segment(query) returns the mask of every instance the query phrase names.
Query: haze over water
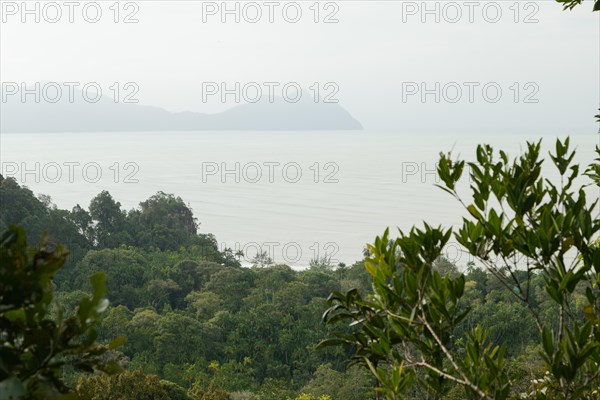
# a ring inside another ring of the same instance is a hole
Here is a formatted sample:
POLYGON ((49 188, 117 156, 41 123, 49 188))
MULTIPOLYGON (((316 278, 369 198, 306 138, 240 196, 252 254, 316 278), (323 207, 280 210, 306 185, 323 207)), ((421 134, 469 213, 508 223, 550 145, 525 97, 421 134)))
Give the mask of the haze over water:
MULTIPOLYGON (((513 155, 519 154, 527 141, 536 138, 519 135, 407 135, 390 132, 198 132, 47 134, 2 134, 0 139, 2 175, 12 176, 35 192, 50 195, 57 207, 69 209, 78 204, 87 209, 91 198, 106 189, 127 211, 159 190, 179 196, 191 206, 200 224, 199 232, 215 234, 221 248, 228 247, 245 250, 248 263, 259 247, 270 254, 275 261, 298 267, 306 266, 312 258, 328 253, 334 262, 351 263, 361 258, 364 245, 383 233, 385 227, 408 229, 425 221, 431 224, 448 226, 460 223, 464 211, 448 194, 436 187, 435 165, 441 151, 453 150, 453 155, 472 160, 478 143, 488 143, 513 155), (36 161, 40 169, 22 176, 22 169, 35 170, 36 161), (102 177, 95 177, 99 165, 102 177)), ((594 149, 598 142, 598 134, 571 136, 572 143, 579 150, 575 161, 587 165, 595 156, 594 149)), ((462 266, 469 260, 450 247, 446 255, 462 266)), ((544 140, 544 157, 556 138, 548 135, 544 140)), ((462 191, 467 198, 467 180, 462 191)))

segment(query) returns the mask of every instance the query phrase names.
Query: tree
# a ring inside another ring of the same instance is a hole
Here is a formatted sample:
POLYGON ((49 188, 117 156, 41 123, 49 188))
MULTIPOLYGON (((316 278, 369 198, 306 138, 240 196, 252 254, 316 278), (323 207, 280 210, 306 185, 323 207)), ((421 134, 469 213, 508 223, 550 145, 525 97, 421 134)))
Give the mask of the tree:
POLYGON ((45 222, 47 211, 44 205, 28 188, 20 186, 14 178, 10 177, 6 178, 0 175, 0 203, 2 206, 0 209, 0 228, 3 232, 8 229, 10 225, 17 224, 24 226, 30 237, 37 242, 41 239, 42 234, 45 228, 45 222))
POLYGON ((267 267, 273 265, 274 261, 272 259, 268 254, 267 251, 260 251, 262 252, 258 252, 252 260, 252 267, 257 268, 262 268, 267 267))
POLYGON ((80 233, 78 227, 67 210, 58 209, 52 202, 50 196, 44 195, 35 196, 28 188, 20 186, 14 178, 5 178, 0 175, 0 212, 0 231, 6 230, 10 225, 17 224, 23 226, 32 241, 38 242, 46 232, 47 245, 56 245, 60 243, 67 246, 71 252, 71 259, 73 259, 73 252, 80 249, 89 247, 90 243, 84 235, 80 233))
POLYGON ((118 247, 123 244, 128 244, 132 241, 129 236, 125 231, 126 227, 126 213, 121 208, 121 204, 115 201, 108 191, 103 191, 91 200, 89 208, 89 214, 96 224, 95 230, 96 232, 96 244, 100 247, 118 247))
POLYGON ((223 306, 223 300, 215 293, 206 291, 202 292, 195 292, 195 291, 188 294, 185 299, 191 311, 192 309, 198 319, 207 320, 212 318, 223 306))
POLYGON ((232 311, 237 311, 240 307, 243 299, 247 294, 252 284, 253 275, 251 271, 244 269, 227 267, 219 270, 211 274, 210 278, 203 288, 204 290, 213 292, 220 296, 227 308, 232 311))
POLYGON ((450 230, 446 231, 426 225, 422 230, 414 228, 406 235, 401 231, 398 239, 390 242, 388 230, 369 247, 372 257, 365 260, 365 267, 372 277, 374 294, 367 294, 365 299, 358 290, 354 289, 345 294, 333 292, 328 302, 331 306, 324 316, 329 324, 349 319, 351 326, 359 327, 350 334, 338 331, 333 333, 336 338, 323 341, 321 345, 347 345, 355 348, 354 362, 365 365, 372 371, 381 387, 377 387, 378 393, 383 392, 389 399, 396 399, 416 382, 427 391, 431 391, 438 396, 445 396, 453 384, 464 385, 468 397, 504 399, 508 396, 508 380, 503 370, 503 350, 489 344, 486 333, 478 327, 468 335, 468 345, 474 350, 461 359, 450 351, 455 345, 452 334, 457 325, 465 318, 467 311, 459 310, 459 301, 463 294, 465 281, 462 275, 456 277, 442 276, 433 268, 451 234, 450 230))
POLYGON ((145 375, 141 371, 137 370, 132 372, 126 371, 112 376, 102 375, 80 377, 77 386, 77 394, 80 400, 192 400, 187 394, 184 389, 170 382, 160 380, 158 376, 154 375, 145 375))
POLYGON ((290 391, 289 385, 285 381, 277 380, 270 378, 265 379, 265 380, 256 394, 256 400, 278 400, 285 399, 294 395, 291 389, 290 391))
POLYGON ((181 198, 163 192, 159 192, 140 204, 140 210, 133 210, 128 214, 129 228, 137 246, 146 248, 156 247, 162 250, 176 250, 181 246, 190 245, 196 241, 198 223, 191 210, 181 198))
POLYGON ((147 300, 148 304, 156 309, 162 309, 167 303, 171 306, 175 305, 177 298, 177 293, 181 291, 181 289, 177 283, 171 279, 161 280, 163 279, 153 279, 146 284, 144 289, 147 295, 147 300))
POLYGON ((101 272, 105 273, 108 285, 108 295, 115 304, 123 304, 133 309, 136 304, 140 304, 139 300, 140 296, 140 291, 146 280, 144 276, 145 269, 148 263, 147 259, 138 252, 132 249, 124 248, 110 249, 92 250, 88 251, 83 259, 75 265, 71 272, 72 276, 72 283, 76 287, 81 288, 85 287, 85 283, 86 277, 92 273, 101 272))
POLYGON ((331 270, 335 267, 334 266, 332 262, 332 256, 328 254, 323 254, 325 255, 313 257, 309 262, 309 265, 311 269, 331 270))
POLYGON ((229 394, 224 390, 211 384, 206 387, 202 386, 199 382, 196 382, 189 391, 190 396, 195 400, 230 400, 229 394))
POLYGON ((312 395, 315 399, 319 399, 319 396, 330 396, 331 399, 356 400, 365 400, 374 398, 373 384, 373 380, 369 373, 363 369, 356 367, 351 368, 344 372, 337 371, 331 368, 330 364, 319 365, 312 378, 301 390, 301 393, 312 395))
MULTIPOLYGON (((540 143, 528 143, 526 152, 518 159, 510 161, 505 153, 501 151, 497 160, 491 146, 479 146, 477 150, 477 163, 469 162, 473 204, 467 204, 461 197, 456 188, 465 164, 442 155, 438 172, 444 183, 443 188, 463 204, 470 215, 456 235, 456 239, 470 254, 474 256, 518 299, 528 308, 539 332, 543 350, 543 356, 552 379, 546 387, 548 396, 568 398, 590 395, 600 384, 600 248, 595 244, 596 236, 600 231, 600 221, 595 210, 598 200, 588 204, 584 186, 577 187, 575 183, 580 173, 580 166, 572 163, 576 152, 569 150, 569 138, 563 141, 557 140, 554 154, 550 153, 550 159, 560 178, 560 184, 541 177, 540 143), (543 321, 532 302, 531 286, 535 274, 543 276, 548 297, 558 308, 554 323, 550 326, 543 321), (587 303, 582 316, 575 314, 573 306, 573 295, 578 287, 585 291, 587 303)), ((589 165, 587 174, 600 187, 597 174, 599 163, 589 165)))
MULTIPOLYGON (((497 159, 491 146, 478 146, 477 161, 469 164, 472 199, 467 201, 460 196, 457 188, 466 164, 442 154, 438 169, 443 188, 463 205, 468 215, 455 236, 459 244, 482 264, 505 289, 508 296, 513 297, 527 308, 537 330, 547 373, 529 394, 517 394, 524 398, 567 399, 596 397, 600 381, 600 249, 595 242, 600 229, 600 220, 594 211, 599 200, 587 204, 585 186, 575 187, 580 168, 572 163, 575 153, 569 150, 569 140, 556 142, 555 151, 550 158, 560 177, 560 185, 541 177, 540 143, 528 143, 526 153, 512 161, 502 150, 497 159), (557 307, 553 324, 547 325, 539 314, 532 291, 538 275, 543 278, 546 295, 557 307), (585 292, 581 313, 575 312, 573 302, 576 289, 585 292)), ((456 337, 457 328, 470 310, 459 305, 465 291, 465 274, 441 276, 435 267, 452 232, 425 225, 424 229, 413 229, 390 243, 388 230, 369 247, 371 257, 366 258, 365 267, 372 277, 374 294, 363 295, 355 289, 345 294, 333 292, 324 319, 330 324, 347 320, 354 329, 334 332, 335 338, 325 341, 322 345, 343 345, 355 348, 353 361, 366 364, 383 387, 378 390, 393 400, 415 385, 442 397, 458 386, 467 398, 504 399, 509 396, 511 387, 504 358, 505 346, 494 345, 485 329, 478 326, 466 333, 465 337, 456 337)), ((587 174, 598 186, 600 166, 596 163, 587 168, 587 174)))
POLYGON ((0 238, 0 399, 45 399, 73 392, 64 382, 61 371, 65 367, 72 367, 81 371, 102 371, 110 373, 118 371, 119 367, 115 362, 103 360, 103 355, 123 342, 119 338, 106 346, 95 342, 97 334, 96 325, 109 302, 104 297, 106 290, 104 274, 96 274, 91 277, 92 297, 85 297, 80 300, 75 315, 65 318, 59 310, 54 318, 49 309, 53 296, 53 277, 65 262, 66 253, 61 246, 49 251, 42 242, 36 251, 27 247, 24 228, 12 226, 0 238))
POLYGON ((242 362, 230 361, 222 364, 216 363, 216 368, 213 368, 213 376, 210 383, 214 386, 219 387, 229 392, 244 390, 254 389, 256 385, 254 378, 254 371, 252 367, 252 360, 246 356, 242 362))
POLYGON ((95 235, 92 218, 89 213, 78 204, 72 209, 70 214, 70 218, 73 223, 77 228, 80 234, 85 237, 87 241, 91 244, 93 244, 95 239, 94 235, 95 235))

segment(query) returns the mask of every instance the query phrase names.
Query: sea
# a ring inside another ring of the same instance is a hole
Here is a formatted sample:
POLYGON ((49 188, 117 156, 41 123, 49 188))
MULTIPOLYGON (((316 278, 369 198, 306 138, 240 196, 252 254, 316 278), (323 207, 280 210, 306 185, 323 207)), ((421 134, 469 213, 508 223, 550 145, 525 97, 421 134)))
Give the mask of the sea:
MULTIPOLYGON (((391 237, 425 223, 448 228, 459 226, 466 212, 459 202, 436 185, 441 183, 435 171, 440 152, 450 153, 453 158, 474 161, 477 144, 487 143, 512 155, 519 155, 526 147, 527 141, 538 141, 540 137, 509 134, 489 136, 360 131, 226 132, 185 132, 7 133, 0 134, 0 162, 2 176, 11 176, 37 194, 47 194, 58 208, 70 209, 78 204, 87 209, 91 199, 105 189, 127 210, 138 207, 140 202, 160 191, 181 197, 198 219, 200 233, 213 233, 221 249, 229 248, 243 251, 242 264, 251 265, 257 253, 264 252, 276 263, 283 263, 295 268, 306 268, 312 260, 325 259, 333 265, 344 263, 348 265, 362 259, 365 246, 390 227, 391 237)), ((577 149, 576 161, 587 165, 597 157, 598 133, 571 136, 571 145, 577 149)), ((445 251, 445 256, 461 268, 470 260, 453 238, 445 251)), ((559 179, 548 156, 557 138, 547 135, 543 140, 544 167, 550 179, 559 179)), ((462 197, 468 202, 470 181, 466 176, 459 189, 462 197)), ((597 187, 587 189, 592 197, 598 197, 597 187)))

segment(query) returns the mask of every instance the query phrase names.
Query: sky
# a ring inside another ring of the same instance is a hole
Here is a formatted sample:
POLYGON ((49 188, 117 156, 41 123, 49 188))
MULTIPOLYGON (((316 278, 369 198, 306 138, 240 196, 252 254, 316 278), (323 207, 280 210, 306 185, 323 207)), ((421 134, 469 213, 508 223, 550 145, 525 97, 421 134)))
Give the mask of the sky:
POLYGON ((163 1, 75 2, 71 9, 65 2, 25 2, 31 13, 24 12, 23 2, 1 1, 0 50, 0 80, 4 83, 64 82, 97 83, 106 95, 126 98, 172 111, 219 112, 236 105, 236 93, 240 102, 257 97, 259 87, 264 99, 272 88, 274 96, 283 96, 283 86, 303 87, 302 95, 321 101, 337 101, 369 130, 391 130, 403 133, 447 131, 451 133, 478 132, 485 134, 520 133, 548 134, 597 133, 594 118, 600 99, 599 13, 592 13, 590 0, 572 11, 563 11, 555 1, 426 1, 354 1, 243 2, 163 1), (208 94, 208 88, 219 88, 216 93, 208 94), (222 88, 231 92, 222 97, 222 88))

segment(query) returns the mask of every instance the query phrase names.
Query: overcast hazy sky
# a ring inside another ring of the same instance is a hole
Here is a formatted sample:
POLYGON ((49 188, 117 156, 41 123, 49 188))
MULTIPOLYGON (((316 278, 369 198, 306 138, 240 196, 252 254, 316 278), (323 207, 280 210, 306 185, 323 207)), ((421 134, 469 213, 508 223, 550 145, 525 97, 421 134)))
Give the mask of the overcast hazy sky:
MULTIPOLYGON (((368 129, 397 129, 408 132, 446 129, 450 131, 479 130, 483 132, 528 131, 557 133, 594 132, 597 128, 592 117, 599 104, 599 14, 591 12, 592 4, 589 0, 572 12, 563 12, 555 1, 443 2, 427 1, 429 10, 439 9, 439 23, 435 14, 422 15, 424 2, 380 1, 340 1, 319 3, 319 23, 314 23, 315 9, 312 1, 298 2, 303 14, 298 23, 285 22, 283 9, 286 2, 276 2, 273 13, 274 23, 269 23, 269 6, 262 1, 256 2, 263 14, 259 22, 251 23, 245 20, 255 18, 257 8, 239 3, 241 20, 238 24, 230 14, 224 24, 221 20, 221 3, 194 1, 138 1, 120 5, 119 21, 131 13, 138 23, 114 23, 113 1, 101 2, 102 18, 94 24, 85 21, 82 15, 83 1, 74 10, 74 24, 68 21, 68 8, 59 2, 63 15, 58 23, 48 23, 57 14, 55 9, 40 3, 41 21, 36 23, 32 14, 22 23, 21 2, 2 1, 2 12, 0 69, 2 82, 68 81, 100 83, 106 92, 112 82, 135 82, 140 88, 135 96, 142 104, 155 105, 174 111, 216 112, 234 106, 232 95, 226 104, 214 95, 209 102, 202 102, 202 82, 227 82, 231 88, 235 82, 297 82, 306 89, 318 81, 323 96, 332 90, 323 91, 323 84, 333 81, 340 90, 334 97, 368 129), (436 104, 434 94, 427 95, 423 104, 419 93, 408 95, 408 90, 419 89, 423 81, 430 90, 440 83, 440 102, 436 104), (338 23, 323 23, 323 19, 331 13, 338 23), (458 86, 462 92, 461 99, 452 104, 458 86), (496 87, 501 87, 502 96, 494 103, 496 87), (488 83, 487 101, 481 90, 488 83), (468 97, 472 87, 473 103, 468 97)), ((288 4, 286 17, 293 20, 297 8, 288 4)), ((96 10, 89 5, 87 16, 93 18, 96 10)), ((228 7, 234 8, 236 2, 228 1, 228 7)))

